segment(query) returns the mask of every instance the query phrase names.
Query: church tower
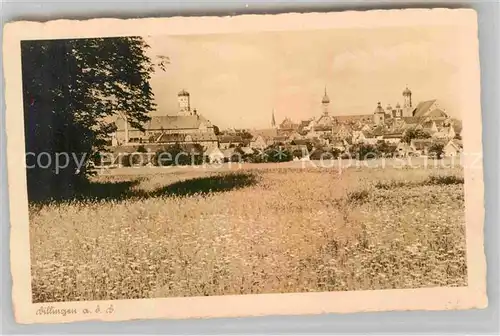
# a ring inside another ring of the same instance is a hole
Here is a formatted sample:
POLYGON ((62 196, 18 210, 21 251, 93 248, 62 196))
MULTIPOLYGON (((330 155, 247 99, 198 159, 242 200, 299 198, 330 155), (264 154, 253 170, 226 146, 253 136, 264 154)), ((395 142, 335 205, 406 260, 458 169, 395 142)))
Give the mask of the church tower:
POLYGON ((378 102, 377 106, 374 112, 373 119, 374 123, 377 125, 383 125, 385 122, 385 117, 386 115, 384 110, 382 107, 380 102, 378 102))
POLYGON ((399 102, 396 105, 395 113, 394 114, 394 118, 401 119, 403 116, 403 110, 400 105, 399 102))
POLYGON ((413 111, 412 102, 412 92, 408 89, 407 85, 405 89, 403 92, 404 103, 403 104, 403 112, 405 117, 409 117, 412 116, 412 109, 413 111))
POLYGON ((322 100, 323 112, 324 115, 328 115, 329 112, 328 109, 330 101, 329 96, 328 98, 326 87, 325 88, 324 95, 322 100))
POLYGON ((272 115, 271 126, 272 128, 276 128, 276 124, 274 110, 273 108, 272 115))
POLYGON ((189 115, 191 114, 190 105, 190 94, 186 90, 182 90, 178 93, 178 97, 179 113, 181 115, 189 115))

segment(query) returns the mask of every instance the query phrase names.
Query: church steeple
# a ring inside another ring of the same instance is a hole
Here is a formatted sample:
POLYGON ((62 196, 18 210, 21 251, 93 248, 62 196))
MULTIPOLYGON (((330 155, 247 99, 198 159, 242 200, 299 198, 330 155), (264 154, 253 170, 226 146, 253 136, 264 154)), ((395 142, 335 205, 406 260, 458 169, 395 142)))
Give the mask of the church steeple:
POLYGON ((329 104, 330 102, 330 100, 328 96, 326 86, 325 86, 323 99, 322 100, 322 104, 329 104))
POLYGON ((276 123, 275 119, 274 108, 272 112, 272 117, 271 124, 272 128, 276 128, 276 123))
POLYGON ((403 96, 404 101, 403 102, 403 116, 408 117, 414 116, 413 115, 413 109, 414 111, 412 104, 412 93, 410 89, 409 90, 408 85, 406 85, 406 87, 402 94, 403 96))
POLYGON ((412 93, 410 89, 409 89, 407 85, 404 91, 403 90, 404 103, 404 107, 411 108, 412 106, 412 93))
POLYGON ((328 96, 326 87, 325 85, 323 100, 322 98, 323 112, 326 116, 328 113, 328 108, 330 101, 330 100, 328 96))

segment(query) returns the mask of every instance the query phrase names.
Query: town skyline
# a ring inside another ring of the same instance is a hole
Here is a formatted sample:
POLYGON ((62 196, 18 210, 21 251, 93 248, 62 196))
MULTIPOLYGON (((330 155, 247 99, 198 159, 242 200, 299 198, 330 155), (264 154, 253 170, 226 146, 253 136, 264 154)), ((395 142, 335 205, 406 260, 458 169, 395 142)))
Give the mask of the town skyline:
POLYGON ((402 92, 407 86, 413 91, 413 104, 417 105, 421 101, 437 99, 445 111, 452 117, 461 119, 460 97, 454 95, 466 77, 460 72, 461 53, 455 51, 461 47, 457 32, 445 27, 403 27, 399 30, 386 30, 382 28, 363 32, 358 29, 340 32, 333 30, 306 32, 265 32, 256 34, 177 36, 156 36, 147 38, 151 55, 167 55, 171 61, 165 72, 158 72, 153 75, 151 81, 158 108, 151 115, 173 115, 178 111, 177 94, 180 90, 187 90, 191 95, 192 108, 221 128, 270 128, 273 110, 277 125, 287 117, 296 122, 319 117, 322 112, 321 100, 326 89, 330 98, 329 112, 331 116, 342 115, 372 114, 380 101, 384 109, 387 105, 403 104, 402 92))

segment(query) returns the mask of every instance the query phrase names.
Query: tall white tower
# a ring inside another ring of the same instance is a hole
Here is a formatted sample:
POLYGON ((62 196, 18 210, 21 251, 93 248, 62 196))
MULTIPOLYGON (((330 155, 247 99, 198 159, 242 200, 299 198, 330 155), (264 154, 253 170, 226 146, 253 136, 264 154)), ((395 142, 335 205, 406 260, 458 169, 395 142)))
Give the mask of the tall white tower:
POLYGON ((190 105, 190 93, 185 90, 181 90, 178 94, 179 114, 182 115, 189 115, 191 114, 190 105))

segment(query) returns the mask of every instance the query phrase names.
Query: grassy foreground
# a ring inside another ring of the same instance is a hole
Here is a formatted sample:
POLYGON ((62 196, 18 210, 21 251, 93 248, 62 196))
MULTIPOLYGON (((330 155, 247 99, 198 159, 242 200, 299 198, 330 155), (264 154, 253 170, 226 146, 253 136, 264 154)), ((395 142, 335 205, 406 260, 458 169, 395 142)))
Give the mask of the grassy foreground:
POLYGON ((144 177, 99 177, 92 198, 69 202, 30 206, 30 226, 33 302, 145 298, 179 296, 357 290, 466 285, 463 171, 459 169, 353 169, 344 170, 340 176, 334 169, 267 169, 215 174, 198 172, 155 175, 144 177))

